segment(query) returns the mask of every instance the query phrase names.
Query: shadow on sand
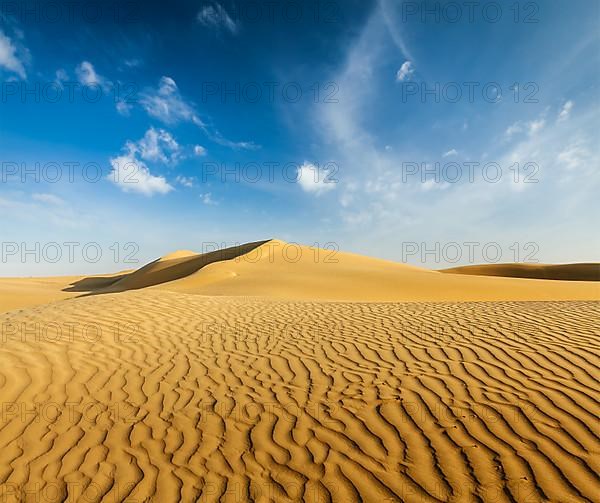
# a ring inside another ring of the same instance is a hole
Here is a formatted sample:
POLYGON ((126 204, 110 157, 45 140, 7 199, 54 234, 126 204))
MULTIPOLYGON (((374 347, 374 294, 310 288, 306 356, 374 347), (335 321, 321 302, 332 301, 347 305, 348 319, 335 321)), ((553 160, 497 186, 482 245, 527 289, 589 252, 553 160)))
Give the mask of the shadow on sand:
POLYGON ((173 281, 192 275, 208 265, 213 263, 235 259, 249 253, 271 240, 266 240, 232 247, 208 253, 167 260, 159 259, 133 272, 120 275, 103 277, 95 276, 84 278, 75 282, 62 291, 69 292, 79 292, 83 293, 82 297, 93 295, 122 292, 130 290, 140 289, 173 281))

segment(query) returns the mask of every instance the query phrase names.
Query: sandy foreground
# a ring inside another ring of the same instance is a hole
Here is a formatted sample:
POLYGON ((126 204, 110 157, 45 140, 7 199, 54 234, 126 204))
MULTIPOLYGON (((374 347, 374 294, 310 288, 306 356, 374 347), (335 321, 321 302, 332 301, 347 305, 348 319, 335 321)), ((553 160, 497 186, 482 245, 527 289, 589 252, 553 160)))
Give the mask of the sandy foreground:
POLYGON ((482 276, 486 271, 440 273, 360 256, 301 248, 299 256, 281 242, 269 241, 205 256, 179 251, 137 271, 99 278, 0 279, 0 405, 0 502, 104 501, 153 502, 198 501, 417 502, 440 501, 597 501, 600 490, 600 392, 600 282, 482 276))

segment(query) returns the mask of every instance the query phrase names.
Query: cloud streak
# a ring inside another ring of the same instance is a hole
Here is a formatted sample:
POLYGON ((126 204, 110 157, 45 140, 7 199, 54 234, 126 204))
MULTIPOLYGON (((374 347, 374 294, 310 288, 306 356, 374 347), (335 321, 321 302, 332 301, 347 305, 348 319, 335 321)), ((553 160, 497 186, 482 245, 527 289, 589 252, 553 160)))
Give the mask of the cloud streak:
POLYGON ((197 21, 204 26, 207 27, 218 30, 223 29, 233 34, 237 33, 239 29, 239 25, 231 17, 224 7, 218 3, 214 3, 216 4, 204 6, 197 14, 197 21))
POLYGON ((201 119, 194 104, 184 99, 174 79, 164 75, 160 80, 157 88, 151 88, 142 93, 140 103, 142 107, 149 116, 171 126, 181 123, 190 123, 200 128, 210 140, 220 145, 236 150, 253 150, 261 147, 250 141, 233 141, 226 138, 217 130, 211 127, 201 119))
POLYGON ((18 75, 21 79, 26 80, 27 76, 25 68, 25 63, 26 49, 20 49, 11 38, 4 33, 4 31, 0 30, 0 67, 11 73, 18 75))

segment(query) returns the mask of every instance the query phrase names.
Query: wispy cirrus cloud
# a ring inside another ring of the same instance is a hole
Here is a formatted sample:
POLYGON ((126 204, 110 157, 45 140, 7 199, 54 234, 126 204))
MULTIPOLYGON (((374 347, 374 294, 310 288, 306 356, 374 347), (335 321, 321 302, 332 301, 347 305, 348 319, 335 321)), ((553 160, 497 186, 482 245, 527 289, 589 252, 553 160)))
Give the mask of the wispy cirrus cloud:
POLYGON ((396 82, 402 82, 408 80, 413 76, 415 71, 414 66, 411 61, 405 61, 397 72, 396 77, 396 82))
POLYGON ((535 135, 545 127, 546 121, 544 117, 540 117, 530 121, 518 121, 512 124, 506 129, 505 134, 506 138, 510 138, 517 134, 525 133, 531 136, 535 135))
POLYGON ((165 124, 173 126, 179 123, 192 123, 201 129, 211 141, 223 146, 233 149, 240 149, 251 150, 261 148, 252 141, 233 141, 226 138, 217 130, 201 119, 194 104, 183 97, 174 79, 164 75, 159 81, 157 88, 149 88, 142 93, 140 104, 149 116, 159 120, 165 124))
MULTIPOLYGON (((566 103, 559 110, 537 109, 537 115, 522 118, 517 116, 503 128, 500 116, 485 108, 478 109, 477 113, 488 114, 490 129, 480 137, 476 145, 464 136, 465 144, 458 143, 465 128, 445 131, 452 142, 457 141, 450 150, 441 150, 443 159, 461 154, 467 162, 477 161, 483 166, 488 160, 498 163, 504 171, 499 183, 488 182, 480 177, 476 183, 469 183, 466 166, 461 183, 448 183, 443 177, 439 182, 430 177, 423 181, 420 174, 404 181, 401 168, 406 160, 414 160, 420 167, 431 161, 432 138, 425 128, 412 123, 399 130, 409 139, 422 134, 425 142, 406 140, 401 136, 393 149, 382 147, 378 122, 365 120, 381 99, 382 81, 389 85, 389 61, 394 61, 399 46, 398 29, 385 31, 392 16, 389 2, 381 0, 347 54, 344 63, 332 77, 339 85, 344 107, 314 108, 320 136, 325 137, 324 155, 335 160, 343 167, 337 192, 339 207, 330 208, 346 226, 348 239, 363 243, 367 234, 376 244, 380 238, 392 247, 396 235, 438 240, 444 237, 456 239, 482 236, 509 240, 535 229, 535 216, 541 214, 559 216, 557 206, 583 207, 590 204, 596 182, 589 178, 591 167, 599 163, 598 149, 591 143, 592 116, 572 118, 573 106, 566 103), (506 141, 490 138, 489 131, 495 129, 506 141), (520 215, 519 226, 507 225, 515 214, 520 215), (429 230, 428 223, 436 221, 436 231, 429 230), (356 226, 361 228, 360 236, 356 236, 356 226), (550 120, 551 115, 563 120, 550 120), (534 165, 523 169, 531 161, 534 165)), ((424 103, 413 111, 426 113, 434 107, 442 113, 449 111, 444 105, 424 103)), ((408 63, 397 76, 402 79, 409 78, 411 67, 408 63)), ((403 117, 396 117, 392 103, 387 113, 400 123, 403 117)), ((413 61, 403 40, 405 63, 413 61)), ((514 109, 524 115, 532 108, 523 107, 514 109)), ((324 198, 323 205, 334 200, 324 198)), ((415 115, 406 118, 414 122, 415 115)))
POLYGON ((228 31, 233 34, 237 33, 239 29, 238 22, 234 21, 225 8, 220 3, 215 3, 203 7, 198 13, 196 17, 197 21, 204 26, 214 29, 223 29, 228 31))
POLYGON ((175 81, 171 77, 163 76, 159 81, 158 87, 154 89, 149 89, 142 93, 140 103, 148 115, 159 120, 164 123, 170 125, 174 125, 180 122, 190 122, 202 127, 205 125, 197 114, 192 104, 184 100, 175 81))
POLYGON ((31 195, 33 200, 39 202, 53 205, 57 206, 61 206, 65 204, 65 201, 61 198, 53 194, 45 193, 35 193, 31 195))
POLYGON ((567 119, 568 119, 572 110, 574 106, 574 102, 570 100, 569 100, 564 103, 564 104, 558 115, 558 121, 563 121, 567 119))
POLYGON ((25 66, 30 57, 28 49, 23 44, 19 42, 17 38, 10 38, 4 31, 0 29, 0 68, 25 80, 27 77, 25 66))

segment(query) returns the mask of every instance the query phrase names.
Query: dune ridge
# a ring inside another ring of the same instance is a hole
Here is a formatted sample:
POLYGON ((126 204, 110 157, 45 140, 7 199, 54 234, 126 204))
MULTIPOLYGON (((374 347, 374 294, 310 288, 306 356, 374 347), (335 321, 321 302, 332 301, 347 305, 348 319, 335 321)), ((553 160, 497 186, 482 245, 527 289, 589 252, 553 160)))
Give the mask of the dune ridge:
POLYGON ((497 276, 521 278, 554 280, 575 281, 600 281, 600 263, 577 263, 575 264, 502 264, 473 265, 446 269, 439 271, 443 273, 491 276, 497 276))

